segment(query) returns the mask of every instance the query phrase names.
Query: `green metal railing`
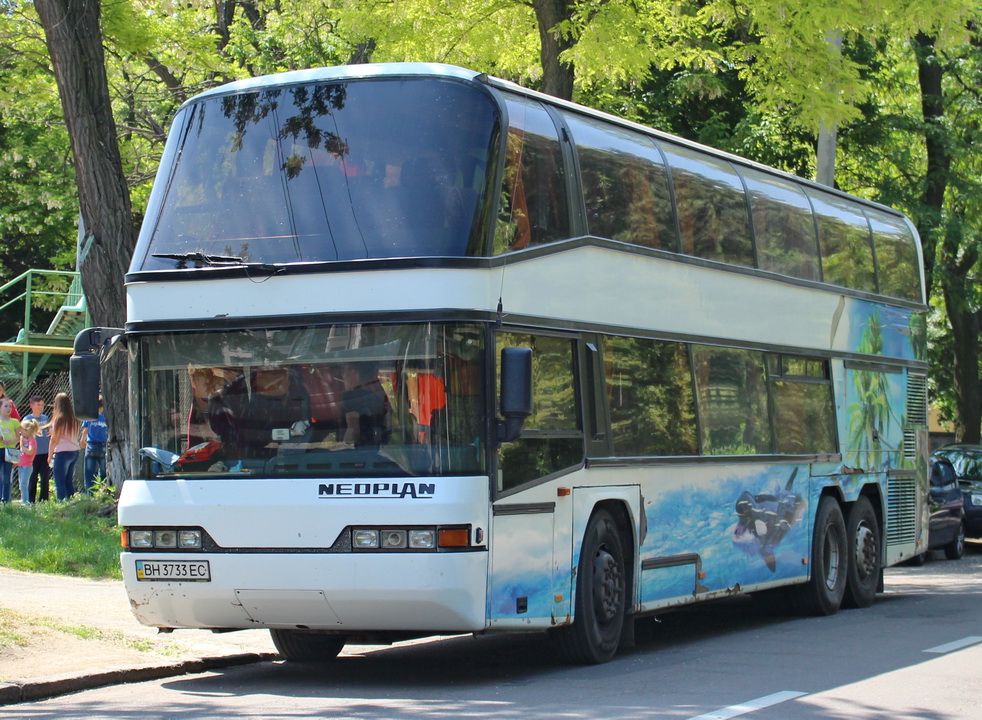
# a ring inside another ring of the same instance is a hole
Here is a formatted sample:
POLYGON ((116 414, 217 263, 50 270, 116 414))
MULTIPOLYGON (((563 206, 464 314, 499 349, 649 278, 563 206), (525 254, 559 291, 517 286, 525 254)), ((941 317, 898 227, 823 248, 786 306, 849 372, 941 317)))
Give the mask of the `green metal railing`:
POLYGON ((90 323, 79 272, 47 270, 28 270, 0 287, 0 312, 23 302, 23 324, 17 335, 0 345, 0 378, 6 383, 8 395, 15 398, 27 392, 40 375, 63 370, 72 346, 75 334, 90 323), (37 307, 56 309, 55 316, 45 328, 37 326, 37 307))

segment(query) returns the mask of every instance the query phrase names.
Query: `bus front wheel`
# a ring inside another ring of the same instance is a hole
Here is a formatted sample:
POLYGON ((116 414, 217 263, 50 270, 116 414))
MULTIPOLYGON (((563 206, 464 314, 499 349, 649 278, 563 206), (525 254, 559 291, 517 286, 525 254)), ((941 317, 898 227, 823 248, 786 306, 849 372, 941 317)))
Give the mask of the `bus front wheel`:
POLYGON ((288 661, 305 662, 321 662, 335 659, 344 646, 346 640, 343 636, 298 630, 276 629, 270 629, 271 638, 276 649, 280 655, 288 661))
POLYGON ((795 604, 800 613, 806 615, 831 615, 837 612, 843 600, 847 581, 848 547, 845 524, 839 504, 834 498, 826 496, 821 498, 815 520, 811 557, 811 576, 807 583, 796 588, 795 604))
POLYGON ((573 624, 557 629, 556 636, 561 651, 571 661, 583 664, 597 664, 609 661, 617 652, 625 619, 627 597, 625 553, 617 524, 610 512, 600 509, 591 518, 584 537, 577 572, 577 586, 575 598, 575 616, 573 624))
POLYGON ((871 503, 867 497, 861 496, 851 505, 846 525, 846 535, 849 546, 849 556, 847 580, 844 602, 848 607, 861 608, 868 607, 874 602, 881 569, 880 542, 879 524, 871 503))

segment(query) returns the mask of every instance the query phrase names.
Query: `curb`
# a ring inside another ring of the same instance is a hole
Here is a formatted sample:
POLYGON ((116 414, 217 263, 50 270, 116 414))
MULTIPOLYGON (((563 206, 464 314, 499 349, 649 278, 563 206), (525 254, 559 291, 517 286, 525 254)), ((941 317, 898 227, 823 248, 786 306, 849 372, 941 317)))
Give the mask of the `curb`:
POLYGON ((162 665, 117 669, 82 675, 60 676, 46 679, 15 681, 0 683, 0 706, 35 701, 94 688, 163 678, 203 672, 219 668, 251 664, 279 658, 277 653, 243 653, 231 655, 202 658, 162 665))

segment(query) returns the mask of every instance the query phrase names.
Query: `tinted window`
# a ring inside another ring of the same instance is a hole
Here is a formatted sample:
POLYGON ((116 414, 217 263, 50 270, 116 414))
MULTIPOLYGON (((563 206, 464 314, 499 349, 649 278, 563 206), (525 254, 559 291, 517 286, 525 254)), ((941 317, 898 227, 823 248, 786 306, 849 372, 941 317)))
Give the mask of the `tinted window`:
POLYGON ((699 346, 693 346, 693 357, 703 453, 709 455, 765 454, 771 452, 771 438, 766 377, 763 353, 753 351, 699 346))
POLYGON ((138 366, 132 375, 139 455, 138 478, 177 478, 184 472, 208 473, 208 477, 235 476, 265 478, 290 477, 344 478, 382 476, 472 475, 486 472, 481 449, 486 433, 483 391, 479 380, 484 370, 484 330, 481 326, 461 324, 417 324, 413 325, 333 325, 269 330, 243 330, 139 336, 127 346, 138 366), (215 451, 204 459, 189 450, 208 442, 215 451))
POLYGON ((876 256, 879 291, 883 294, 914 301, 921 302, 921 290, 918 249, 910 229, 901 218, 867 207, 865 211, 869 219, 873 234, 876 256))
POLYGON ((754 262, 749 217, 743 183, 728 162, 684 148, 666 143, 659 143, 668 158, 675 192, 681 235, 681 251, 686 254, 733 264, 754 267, 754 262))
POLYGON ((692 378, 686 346, 679 343, 624 337, 607 337, 604 341, 605 376, 614 456, 691 455, 698 452, 692 378))
POLYGON ((485 192, 489 153, 497 133, 497 112, 489 97, 458 83, 429 80, 385 81, 298 85, 206 99, 189 107, 185 135, 143 268, 172 268, 178 260, 151 257, 155 253, 179 254, 192 252, 239 257, 247 261, 282 262, 337 260, 399 256, 479 254, 482 233, 477 222, 485 192))
POLYGON ((677 250, 675 222, 666 170, 659 152, 644 135, 569 113, 565 118, 576 143, 587 217, 588 231, 591 235, 658 249, 677 250))
POLYGON ((835 416, 831 384, 827 376, 827 364, 822 360, 771 354, 768 358, 775 416, 775 452, 782 454, 803 454, 832 453, 836 451, 835 416))
POLYGON ((517 96, 507 96, 509 126, 507 138, 506 163, 501 196, 501 205, 494 243, 494 254, 550 243, 570 237, 565 180, 560 146, 555 125, 543 107, 537 102, 517 96))
POLYGON ((751 202, 751 211, 760 268, 790 276, 810 280, 820 280, 820 274, 816 228, 810 204, 800 187, 780 178, 748 168, 739 168, 746 183, 751 202))
POLYGON ((869 228, 864 215, 858 206, 842 198, 808 188, 807 193, 812 201, 817 221, 822 257, 823 280, 828 283, 870 292, 876 292, 873 259, 873 251, 869 228))
MULTIPOLYGON (((574 376, 574 344, 570 339, 522 334, 502 333, 497 336, 496 357, 500 357, 500 349, 506 347, 530 347, 533 352, 533 413, 526 421, 521 437, 517 441, 501 444, 498 490, 505 490, 581 463, 583 458, 583 439, 578 416, 574 376)), ((500 390, 500 368, 497 384, 500 390)))

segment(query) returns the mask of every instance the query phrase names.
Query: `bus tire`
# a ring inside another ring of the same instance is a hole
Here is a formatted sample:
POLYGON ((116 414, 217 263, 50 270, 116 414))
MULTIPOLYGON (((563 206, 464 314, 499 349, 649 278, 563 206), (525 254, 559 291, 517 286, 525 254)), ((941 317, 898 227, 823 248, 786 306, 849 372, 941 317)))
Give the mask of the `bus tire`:
POLYGON ((882 564, 881 556, 879 524, 871 503, 867 497, 861 496, 851 505, 846 524, 846 535, 849 546, 847 569, 847 579, 844 603, 847 607, 860 608, 868 607, 874 602, 882 564))
POLYGON ((271 638, 276 649, 281 656, 288 661, 303 662, 321 662, 333 660, 338 656, 345 644, 344 636, 299 630, 279 629, 270 629, 271 638))
POLYGON ((807 583, 797 588, 795 604, 799 613, 805 615, 831 615, 837 612, 842 602, 847 582, 846 572, 848 547, 845 524, 839 504, 833 497, 825 496, 820 499, 814 527, 811 557, 811 576, 807 583))
POLYGON ((557 629, 555 634, 560 650, 569 661, 581 664, 597 664, 606 662, 613 658, 618 649, 625 620, 627 596, 625 554, 618 526, 610 512, 601 509, 594 513, 589 522, 584 537, 577 572, 577 585, 575 597, 575 614, 573 624, 557 629))

